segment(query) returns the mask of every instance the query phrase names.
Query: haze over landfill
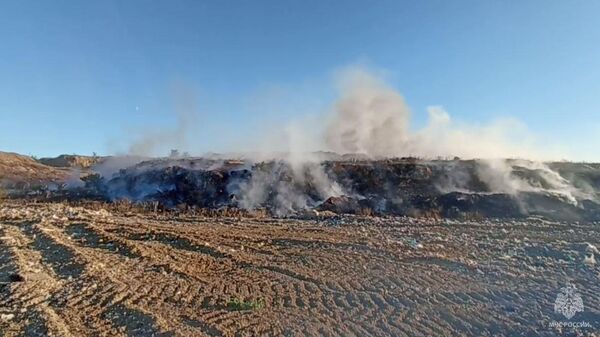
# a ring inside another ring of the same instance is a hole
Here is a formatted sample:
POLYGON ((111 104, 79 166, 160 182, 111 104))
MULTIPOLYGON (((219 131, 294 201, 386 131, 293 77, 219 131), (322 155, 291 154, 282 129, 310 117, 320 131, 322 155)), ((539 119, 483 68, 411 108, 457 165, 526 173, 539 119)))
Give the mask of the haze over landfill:
POLYGON ((530 0, 517 3, 469 1, 288 2, 276 1, 66 1, 42 3, 8 0, 0 12, 0 190, 0 337, 156 336, 597 336, 600 329, 600 176, 599 137, 600 48, 599 3, 530 0))

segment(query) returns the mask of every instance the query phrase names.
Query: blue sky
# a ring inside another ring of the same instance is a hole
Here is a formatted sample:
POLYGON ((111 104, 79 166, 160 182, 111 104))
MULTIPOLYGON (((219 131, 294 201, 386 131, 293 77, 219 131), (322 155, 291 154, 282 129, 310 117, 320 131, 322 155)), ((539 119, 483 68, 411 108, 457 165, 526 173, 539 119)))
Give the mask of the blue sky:
POLYGON ((564 146, 572 157, 600 161, 600 126, 600 2, 550 0, 526 1, 105 1, 6 1, 0 4, 0 150, 45 156, 63 153, 106 154, 123 150, 141 131, 175 127, 176 101, 180 87, 194 94, 200 112, 187 150, 198 152, 227 150, 231 139, 249 134, 265 120, 283 121, 323 111, 333 102, 336 93, 330 79, 337 69, 359 63, 384 71, 387 81, 404 95, 414 114, 415 128, 425 122, 425 107, 440 104, 457 120, 469 123, 484 123, 497 118, 512 117, 524 122, 540 141, 564 146))

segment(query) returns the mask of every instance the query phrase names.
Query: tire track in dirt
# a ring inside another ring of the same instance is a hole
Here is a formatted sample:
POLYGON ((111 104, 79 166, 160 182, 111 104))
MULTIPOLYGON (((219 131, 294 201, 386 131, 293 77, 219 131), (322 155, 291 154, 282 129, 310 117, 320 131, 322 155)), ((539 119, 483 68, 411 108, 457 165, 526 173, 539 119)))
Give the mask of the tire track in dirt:
POLYGON ((101 249, 130 258, 136 258, 140 256, 134 252, 128 247, 117 241, 111 239, 102 234, 90 229, 88 225, 82 223, 80 224, 71 224, 66 228, 65 233, 70 236, 73 240, 77 241, 83 246, 90 248, 96 248, 101 249))
MULTIPOLYGON (((496 241, 494 250, 483 244, 490 231, 483 226, 431 226, 393 227, 343 226, 331 227, 286 220, 257 221, 253 220, 169 219, 143 215, 112 216, 102 220, 80 214, 64 221, 44 222, 35 226, 47 239, 67 249, 85 270, 71 281, 57 276, 51 262, 40 259, 45 246, 39 246, 38 258, 59 285, 47 303, 73 332, 88 335, 93 331, 100 335, 136 336, 153 333, 180 336, 404 336, 452 335, 456 331, 470 335, 514 335, 553 336, 554 332, 537 323, 552 313, 552 303, 565 278, 577 279, 586 306, 586 319, 596 322, 598 301, 596 269, 574 268, 574 263, 559 265, 549 259, 527 271, 518 269, 524 260, 540 257, 518 256, 510 260, 493 258, 519 243, 496 241), (226 305, 230 298, 249 300, 264 299, 264 309, 235 311, 226 305), (403 242, 412 237, 424 243, 423 249, 413 249, 403 242)), ((534 237, 552 241, 553 235, 529 234, 516 225, 510 238, 534 237)), ((595 240, 599 237, 585 227, 580 233, 571 234, 582 240, 595 240)), ((22 293, 21 300, 35 301, 36 297, 28 298, 22 293)), ((35 252, 27 243, 23 251, 35 252)))
POLYGON ((84 271, 85 266, 76 260, 75 255, 72 251, 63 245, 57 243, 33 224, 25 224, 21 226, 22 232, 32 239, 30 246, 32 249, 38 251, 41 255, 43 263, 50 266, 59 277, 71 279, 79 277, 84 271))
MULTIPOLYGON (((152 286, 144 286, 137 288, 133 289, 132 293, 137 294, 130 298, 126 300, 132 303, 136 306, 148 306, 152 307, 155 306, 161 302, 163 297, 170 297, 177 298, 177 293, 174 294, 174 289, 178 289, 180 288, 167 286, 165 287, 157 287, 157 282, 149 282, 153 284, 152 286)), ((143 249, 149 250, 156 247, 150 248, 146 247, 143 249)), ((196 329, 199 324, 195 324, 196 329)), ((156 253, 152 256, 156 257, 156 253)), ((142 250, 141 248, 135 250, 142 250)))
MULTIPOLYGON (((286 278, 291 278, 295 281, 301 284, 301 287, 296 284, 293 287, 295 294, 291 296, 297 298, 296 305, 302 308, 309 306, 316 307, 320 306, 319 302, 323 296, 321 294, 317 294, 317 298, 305 299, 306 293, 310 293, 302 284, 307 282, 312 283, 316 283, 318 282, 297 275, 291 272, 274 267, 258 267, 250 265, 247 263, 240 263, 236 263, 243 268, 264 269, 281 275, 286 278)), ((156 239, 164 244, 171 245, 176 248, 195 251, 202 253, 206 253, 206 249, 197 249, 198 246, 187 241, 182 242, 181 238, 175 238, 161 234, 158 235, 154 233, 149 236, 145 236, 144 238, 147 242, 150 239, 156 239)), ((225 254, 213 254, 212 255, 220 258, 224 258, 225 254)), ((328 311, 325 307, 321 305, 322 311, 328 311)), ((319 291, 318 287, 314 287, 315 290, 319 291)), ((135 239, 139 239, 139 237, 135 237, 135 239)))
MULTIPOLYGON (((13 253, 11 249, 12 238, 6 235, 5 225, 0 225, 0 315, 13 315, 19 308, 14 302, 14 291, 15 283, 24 281, 23 276, 18 273, 19 269, 13 253)), ((17 334, 23 329, 23 325, 17 322, 1 320, 0 323, 0 335, 5 336, 12 336, 17 334)))
MULTIPOLYGON (((76 280, 66 284, 54 294, 48 294, 48 305, 54 307, 44 314, 52 316, 53 320, 60 321, 57 311, 63 316, 71 320, 71 326, 79 328, 76 335, 122 335, 112 328, 111 324, 97 320, 90 323, 88 317, 100 317, 100 311, 95 308, 90 308, 90 304, 104 304, 108 301, 100 302, 102 295, 108 295, 112 292, 106 289, 107 282, 103 290, 94 288, 87 298, 83 299, 79 296, 78 286, 90 280, 80 280, 86 263, 74 262, 81 261, 79 252, 68 244, 65 244, 56 238, 59 229, 45 224, 42 229, 39 225, 25 224, 20 227, 25 235, 30 237, 29 247, 40 254, 40 261, 54 271, 58 277, 76 280), (76 305, 67 305, 73 298, 76 302, 85 303, 83 307, 76 305), (75 312, 61 310, 61 307, 82 309, 75 312)), ((142 314, 136 317, 143 319, 142 314)))
POLYGON ((35 336, 36 334, 48 331, 54 335, 67 337, 74 336, 70 330, 70 324, 62 319, 49 304, 49 300, 52 296, 66 281, 60 278, 51 267, 45 264, 45 259, 40 252, 32 248, 37 245, 33 238, 26 234, 27 230, 36 225, 29 223, 24 223, 19 225, 3 223, 4 230, 3 243, 7 245, 13 258, 12 260, 18 274, 22 277, 22 281, 11 285, 7 299, 3 306, 11 307, 13 318, 21 323, 8 329, 16 335, 35 336))
POLYGON ((93 283, 94 287, 89 287, 88 292, 70 297, 66 294, 66 303, 62 304, 69 307, 78 307, 80 312, 86 312, 88 317, 96 317, 96 324, 104 326, 106 330, 110 329, 111 333, 117 331, 128 336, 136 336, 140 333, 154 332, 166 335, 170 335, 167 321, 159 316, 156 317, 141 310, 134 305, 132 299, 140 295, 152 299, 156 294, 140 291, 135 291, 135 285, 148 278, 146 274, 153 274, 164 275, 148 268, 147 264, 142 268, 134 268, 135 273, 119 272, 107 274, 102 271, 106 265, 110 265, 111 269, 122 270, 131 269, 140 259, 129 259, 122 251, 113 249, 108 246, 93 247, 93 240, 101 235, 95 235, 85 234, 90 241, 72 241, 66 232, 62 232, 49 226, 44 229, 45 233, 58 243, 67 247, 71 250, 89 266, 87 273, 91 279, 83 284, 93 283), (123 317, 127 317, 131 314, 131 322, 123 326, 123 317))

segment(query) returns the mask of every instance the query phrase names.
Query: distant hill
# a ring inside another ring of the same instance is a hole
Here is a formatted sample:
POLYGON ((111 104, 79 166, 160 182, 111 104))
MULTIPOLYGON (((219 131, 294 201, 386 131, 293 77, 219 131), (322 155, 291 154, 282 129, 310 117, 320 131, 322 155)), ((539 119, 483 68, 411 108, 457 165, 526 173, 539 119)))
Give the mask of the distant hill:
POLYGON ((67 180, 71 174, 70 170, 51 167, 38 162, 31 157, 14 153, 0 152, 0 185, 7 186, 16 186, 25 184, 36 185, 54 182, 62 182, 67 180))
POLYGON ((101 161, 103 157, 94 156, 72 155, 68 155, 64 154, 57 157, 49 158, 42 158, 37 161, 40 163, 49 166, 61 168, 76 168, 87 169, 95 165, 101 161))

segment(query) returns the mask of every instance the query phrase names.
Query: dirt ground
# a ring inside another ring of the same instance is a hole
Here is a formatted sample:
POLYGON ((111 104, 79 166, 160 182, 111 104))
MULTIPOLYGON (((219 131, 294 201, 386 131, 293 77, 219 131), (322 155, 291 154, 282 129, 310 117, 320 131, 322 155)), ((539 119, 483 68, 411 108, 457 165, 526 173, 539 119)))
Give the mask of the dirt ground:
POLYGON ((408 218, 339 217, 318 220, 214 218, 190 215, 160 215, 53 204, 27 204, 11 202, 0 205, 0 336, 402 336, 516 336, 597 335, 600 328, 600 269, 591 258, 600 243, 600 223, 570 224, 531 219, 524 221, 477 221, 420 220, 408 218), (575 286, 585 308, 569 320, 554 311, 555 298, 569 281, 575 286), (575 327, 553 327, 556 322, 575 322, 575 327))

